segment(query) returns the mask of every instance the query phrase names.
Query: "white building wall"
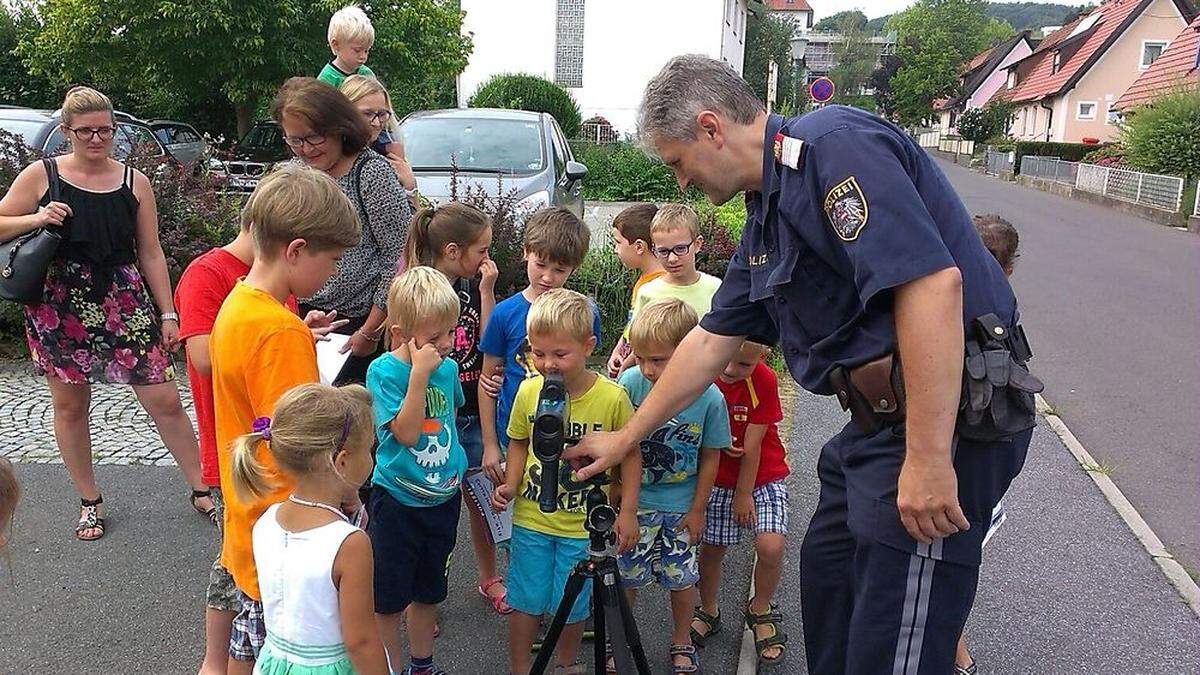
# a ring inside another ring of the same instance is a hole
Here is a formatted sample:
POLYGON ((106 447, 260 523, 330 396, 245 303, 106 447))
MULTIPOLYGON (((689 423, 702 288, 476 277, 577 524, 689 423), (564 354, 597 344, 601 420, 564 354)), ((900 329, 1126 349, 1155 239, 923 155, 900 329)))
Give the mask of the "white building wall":
POLYGON ((998 90, 1006 86, 1007 74, 1006 68, 1013 63, 1030 55, 1032 51, 1027 41, 1022 40, 1015 45, 1007 56, 979 87, 966 103, 965 109, 982 108, 998 90))
MULTIPOLYGON (((698 53, 725 60, 741 73, 744 58, 746 13, 746 0, 587 0, 585 7, 583 73, 582 87, 568 89, 579 105, 584 119, 597 115, 603 116, 621 132, 635 131, 637 110, 645 85, 673 55, 698 53), (736 4, 737 19, 726 25, 726 2, 736 4)), ((459 78, 459 106, 464 106, 479 84, 498 73, 528 73, 554 80, 557 0, 460 0, 465 15, 463 31, 471 33, 475 46, 467 67, 459 78)))

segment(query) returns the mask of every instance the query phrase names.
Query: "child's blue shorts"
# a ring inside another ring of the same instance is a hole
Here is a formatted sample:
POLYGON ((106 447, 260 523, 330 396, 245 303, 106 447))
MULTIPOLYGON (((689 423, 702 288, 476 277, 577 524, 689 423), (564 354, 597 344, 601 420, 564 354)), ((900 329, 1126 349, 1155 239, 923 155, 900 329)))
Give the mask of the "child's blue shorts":
MULTIPOLYGON (((508 604, 517 611, 536 616, 554 614, 563 596, 566 581, 578 562, 587 558, 588 538, 571 538, 551 535, 514 525, 510 544, 510 558, 506 583, 508 604)), ((591 580, 586 580, 568 617, 567 623, 572 624, 585 620, 590 612, 591 580)))

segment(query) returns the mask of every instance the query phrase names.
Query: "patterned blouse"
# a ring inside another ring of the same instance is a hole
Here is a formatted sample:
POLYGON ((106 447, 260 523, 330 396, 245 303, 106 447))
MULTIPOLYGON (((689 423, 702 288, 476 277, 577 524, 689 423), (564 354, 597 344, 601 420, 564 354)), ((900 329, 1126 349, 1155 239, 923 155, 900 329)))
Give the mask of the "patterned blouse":
POLYGON ((303 302, 326 311, 337 310, 340 318, 361 318, 368 315, 373 305, 385 310, 387 290, 394 276, 413 213, 410 202, 394 170, 384 157, 368 148, 361 152, 348 172, 335 180, 357 208, 363 232, 361 242, 344 253, 337 272, 317 293, 303 302))

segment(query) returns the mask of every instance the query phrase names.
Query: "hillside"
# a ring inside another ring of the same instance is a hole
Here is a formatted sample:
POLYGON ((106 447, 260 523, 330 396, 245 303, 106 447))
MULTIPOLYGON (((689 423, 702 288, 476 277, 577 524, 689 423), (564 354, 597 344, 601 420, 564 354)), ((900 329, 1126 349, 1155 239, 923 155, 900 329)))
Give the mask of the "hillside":
MULTIPOLYGON (((1034 29, 1049 25, 1061 25, 1090 5, 1080 5, 1050 4, 1031 2, 993 2, 988 4, 985 12, 987 16, 1006 21, 1017 30, 1034 29)), ((881 31, 890 15, 870 20, 867 25, 867 29, 873 31, 881 31)))

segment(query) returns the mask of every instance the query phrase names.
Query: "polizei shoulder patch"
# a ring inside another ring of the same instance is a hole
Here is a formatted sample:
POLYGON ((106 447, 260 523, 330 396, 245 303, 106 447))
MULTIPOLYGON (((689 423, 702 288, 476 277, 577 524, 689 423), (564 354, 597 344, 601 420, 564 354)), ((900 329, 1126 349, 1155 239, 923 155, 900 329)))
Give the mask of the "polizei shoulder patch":
POLYGON ((855 240, 868 222, 869 210, 867 200, 854 176, 851 176, 829 190, 824 201, 824 209, 832 227, 839 238, 847 242, 855 240))
POLYGON ((781 132, 777 132, 774 138, 773 147, 774 155, 776 162, 794 170, 799 170, 802 160, 802 155, 804 143, 802 139, 795 138, 785 135, 781 132))

